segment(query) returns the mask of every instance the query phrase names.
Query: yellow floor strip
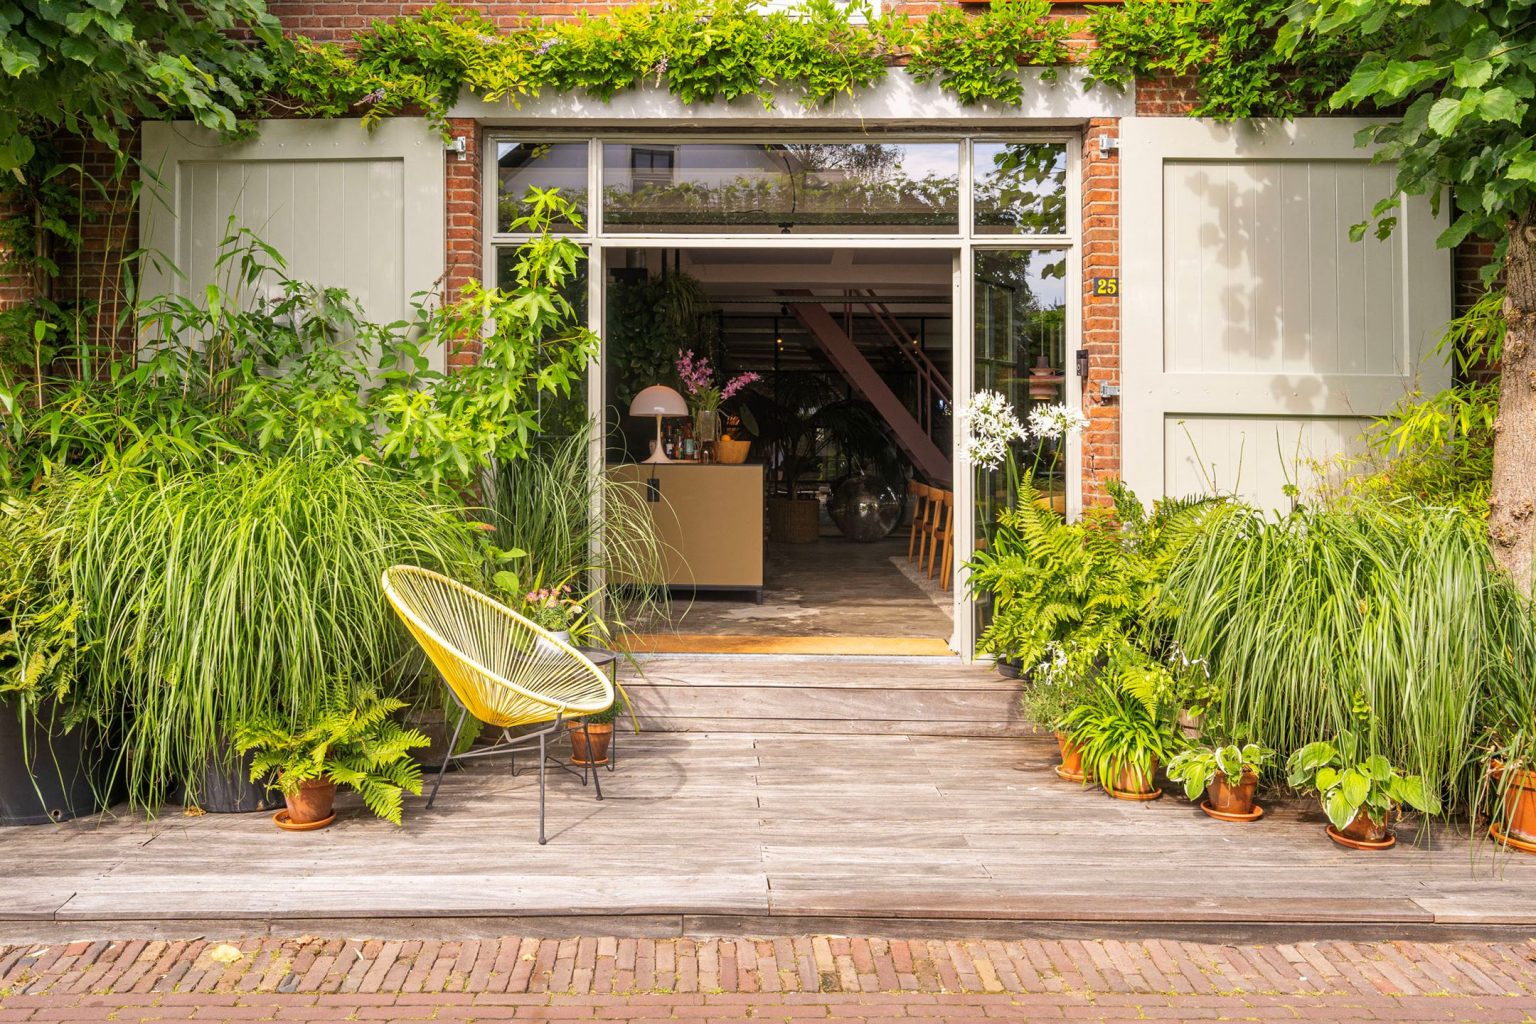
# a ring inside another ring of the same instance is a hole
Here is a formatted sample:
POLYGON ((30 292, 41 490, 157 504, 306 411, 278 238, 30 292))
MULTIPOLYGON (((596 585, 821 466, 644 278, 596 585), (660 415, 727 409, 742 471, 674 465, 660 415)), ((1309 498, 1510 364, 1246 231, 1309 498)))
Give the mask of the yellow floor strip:
POLYGON ((952 654, 946 642, 937 638, 860 636, 809 636, 785 637, 697 634, 648 634, 631 637, 625 648, 632 653, 681 654, 784 654, 831 655, 943 656, 952 654))

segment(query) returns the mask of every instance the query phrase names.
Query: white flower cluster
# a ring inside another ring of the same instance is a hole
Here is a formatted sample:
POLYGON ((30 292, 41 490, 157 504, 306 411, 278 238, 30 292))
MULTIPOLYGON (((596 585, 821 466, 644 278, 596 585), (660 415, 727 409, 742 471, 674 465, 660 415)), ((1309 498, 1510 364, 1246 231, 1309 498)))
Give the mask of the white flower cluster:
POLYGON ((1004 396, 997 391, 980 391, 973 396, 963 415, 963 425, 965 433, 965 452, 968 461, 973 465, 988 469, 995 469, 1002 465, 1011 443, 1027 438, 1027 431, 1004 396))
POLYGON ((1041 685, 1050 685, 1068 681, 1070 664, 1068 649, 1053 640, 1047 644, 1044 650, 1042 660, 1035 666, 1031 676, 1032 681, 1041 685))
POLYGON ((1010 444, 1023 441, 1033 436, 1041 440, 1055 439, 1078 434, 1089 425, 1082 412, 1059 403, 1035 408, 1030 414, 1028 427, 1021 423, 1011 405, 1001 393, 994 391, 980 391, 973 396, 963 415, 966 459, 974 466, 990 470, 999 468, 1007 456, 1010 444))
POLYGON ((1055 439, 1078 434, 1089 425, 1087 418, 1081 412, 1061 403, 1037 407, 1029 414, 1029 432, 1041 439, 1055 439))

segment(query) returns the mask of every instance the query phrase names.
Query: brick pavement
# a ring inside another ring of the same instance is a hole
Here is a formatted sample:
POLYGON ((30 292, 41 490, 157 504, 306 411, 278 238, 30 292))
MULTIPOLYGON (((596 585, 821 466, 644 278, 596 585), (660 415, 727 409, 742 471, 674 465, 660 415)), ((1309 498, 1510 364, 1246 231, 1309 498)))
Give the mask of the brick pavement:
POLYGON ((857 937, 813 936, 764 939, 508 939, 475 941, 233 940, 239 959, 220 962, 220 941, 103 941, 0 948, 0 1023, 86 1021, 469 1021, 540 1020, 868 1022, 1235 1020, 1536 1022, 1536 942, 1313 942, 1257 946, 1161 941, 907 941, 857 937))

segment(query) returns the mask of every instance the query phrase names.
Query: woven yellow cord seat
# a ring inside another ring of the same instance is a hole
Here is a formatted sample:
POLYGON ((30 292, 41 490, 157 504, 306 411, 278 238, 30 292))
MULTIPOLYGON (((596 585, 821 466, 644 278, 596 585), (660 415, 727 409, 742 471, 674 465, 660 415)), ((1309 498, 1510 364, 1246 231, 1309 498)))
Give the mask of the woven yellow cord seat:
MULTIPOLYGON (((540 843, 544 843, 545 739, 557 734, 566 716, 580 716, 607 710, 614 701, 614 685, 607 675, 574 647, 488 596, 443 575, 422 568, 400 565, 384 571, 381 584, 388 600, 442 676, 463 712, 427 804, 431 807, 450 762, 517 751, 538 744, 540 759, 540 843), (503 731, 503 743, 455 755, 459 733, 469 715, 503 731), (553 722, 550 727, 512 738, 504 731, 516 727, 553 722)), ((593 775, 598 799, 602 799, 601 786, 593 775)))

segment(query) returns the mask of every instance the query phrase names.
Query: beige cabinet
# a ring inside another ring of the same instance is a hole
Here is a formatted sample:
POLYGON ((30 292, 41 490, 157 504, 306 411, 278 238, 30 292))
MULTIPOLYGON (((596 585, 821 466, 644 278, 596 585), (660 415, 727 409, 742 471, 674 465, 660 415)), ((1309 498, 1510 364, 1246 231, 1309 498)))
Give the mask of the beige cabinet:
POLYGON ((609 471, 614 480, 628 485, 651 512, 659 535, 666 547, 664 579, 657 581, 671 586, 709 589, 762 590, 763 584, 764 528, 763 466, 735 465, 672 463, 612 466, 609 471))

